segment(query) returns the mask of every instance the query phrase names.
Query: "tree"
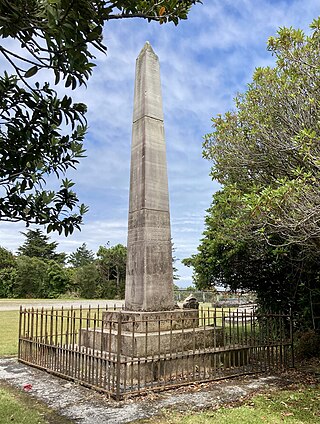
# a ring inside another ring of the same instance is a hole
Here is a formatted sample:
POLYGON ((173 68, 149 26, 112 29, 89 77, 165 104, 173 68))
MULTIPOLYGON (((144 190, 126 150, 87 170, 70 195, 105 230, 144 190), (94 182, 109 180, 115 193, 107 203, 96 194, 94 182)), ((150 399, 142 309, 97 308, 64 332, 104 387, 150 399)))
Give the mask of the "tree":
MULTIPOLYGON (((100 246, 97 253, 98 259, 98 267, 100 271, 101 277, 101 285, 105 284, 106 286, 110 286, 115 285, 114 291, 117 296, 123 297, 124 293, 125 280, 126 276, 126 266, 127 248, 121 244, 116 245, 111 247, 100 246)), ((105 297, 109 297, 112 295, 112 291, 102 289, 106 293, 111 293, 105 297)))
POLYGON ((48 261, 47 276, 47 283, 45 289, 44 297, 55 298, 62 294, 66 292, 70 287, 71 282, 67 270, 60 264, 52 260, 48 261))
POLYGON ((15 267, 11 267, 3 268, 0 269, 0 298, 12 298, 17 297, 16 286, 17 269, 16 266, 15 267))
POLYGON ((16 272, 16 261, 14 255, 8 250, 0 246, 0 298, 14 297, 14 287, 16 272))
MULTIPOLYGON (((176 266, 175 265, 176 262, 180 260, 180 259, 175 256, 175 249, 173 241, 172 244, 172 258, 173 276, 173 280, 175 281, 180 279, 180 275, 178 274, 178 270, 176 266)), ((171 240, 172 242, 172 239, 171 240)))
POLYGON ((287 310, 292 309, 301 322, 310 327, 314 304, 311 300, 319 291, 320 198, 319 147, 320 127, 319 120, 320 96, 318 91, 320 59, 319 51, 320 41, 320 18, 311 24, 312 34, 308 38, 299 30, 285 28, 279 29, 278 36, 269 38, 268 46, 277 59, 275 68, 259 68, 255 71, 252 82, 245 93, 236 97, 236 110, 213 119, 214 131, 205 137, 203 155, 213 161, 212 176, 222 184, 222 190, 213 196, 213 203, 206 216, 206 228, 197 254, 183 261, 186 265, 194 267, 194 278, 197 288, 205 288, 220 284, 236 289, 256 290, 261 306, 287 310))
POLYGON ((23 245, 18 248, 19 255, 44 259, 53 260, 60 263, 64 263, 66 257, 66 253, 56 253, 56 249, 59 243, 55 242, 49 242, 49 237, 42 233, 40 229, 34 230, 29 230, 25 233, 21 233, 27 238, 23 245))
POLYGON ((284 28, 280 29, 277 37, 270 37, 268 44, 269 49, 278 57, 275 68, 258 68, 255 73, 246 93, 236 98, 236 111, 227 113, 213 120, 215 131, 207 136, 204 145, 204 156, 215 162, 211 175, 224 185, 232 186, 239 191, 243 210, 242 217, 246 222, 251 221, 255 236, 262 240, 269 237, 277 240, 282 244, 299 244, 308 255, 318 255, 320 243, 320 157, 320 125, 318 117, 320 110, 320 97, 318 88, 320 60, 319 50, 320 40, 320 18, 311 23, 312 33, 308 38, 299 30, 284 28))
POLYGON ((6 268, 14 266, 15 260, 14 256, 10 251, 5 248, 0 246, 0 269, 6 268))
POLYGON ((76 251, 70 254, 67 262, 73 266, 71 267, 78 268, 82 266, 87 265, 93 262, 94 260, 94 253, 90 250, 87 249, 86 243, 83 243, 80 247, 76 249, 76 251))
POLYGON ((0 37, 14 40, 19 44, 13 49, 9 49, 9 44, 1 43, 0 52, 14 72, 11 76, 7 71, 0 78, 0 221, 24 221, 27 226, 32 223, 47 225, 47 231, 64 231, 66 235, 72 233, 75 227, 79 229, 87 207, 79 202, 71 181, 62 177, 70 167, 75 168, 80 158, 84 155, 83 142, 86 130, 86 106, 81 103, 73 103, 71 96, 64 95, 61 100, 48 83, 40 84, 34 81, 36 75, 43 70, 52 70, 56 85, 63 81, 66 88, 76 89, 77 85, 85 84, 92 72, 94 55, 91 50, 96 49, 104 52, 106 48, 102 41, 102 32, 104 23, 110 20, 138 17, 163 23, 168 22, 178 23, 180 19, 186 19, 189 8, 200 0, 119 1, 89 0, 29 0, 0 0, 0 37), (49 174, 53 174, 62 181, 59 190, 45 190, 44 185, 49 174))
POLYGON ((207 212, 205 220, 205 230, 196 254, 182 261, 186 266, 193 267, 193 280, 198 290, 211 289, 218 285, 235 291, 239 290, 252 292, 256 293, 258 304, 265 310, 279 311, 294 314, 296 327, 307 328, 313 327, 312 316, 319 313, 319 305, 311 304, 309 300, 319 298, 319 282, 320 274, 317 261, 305 256, 300 246, 291 244, 282 248, 272 246, 281 243, 277 240, 272 239, 271 243, 252 237, 250 226, 235 229, 234 224, 239 210, 236 197, 232 197, 232 193, 225 188, 214 194, 214 199, 211 207, 207 212), (245 230, 249 231, 247 236, 245 230))
POLYGON ((46 262, 40 258, 34 257, 21 256, 17 258, 17 272, 15 277, 14 288, 15 297, 24 298, 37 298, 46 297, 47 293, 47 281, 48 277, 47 275, 48 267, 46 262))
POLYGON ((98 291, 98 285, 100 277, 99 272, 95 263, 91 263, 81 267, 76 270, 75 277, 75 285, 81 297, 92 299, 93 298, 100 297, 98 291))

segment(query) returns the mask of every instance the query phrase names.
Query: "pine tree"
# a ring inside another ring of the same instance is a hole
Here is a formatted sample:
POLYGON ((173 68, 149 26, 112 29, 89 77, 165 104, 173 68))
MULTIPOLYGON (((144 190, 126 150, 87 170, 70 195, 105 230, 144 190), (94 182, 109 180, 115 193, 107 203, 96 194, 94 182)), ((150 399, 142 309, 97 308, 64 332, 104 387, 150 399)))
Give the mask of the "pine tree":
POLYGON ((25 233, 21 233, 27 238, 23 245, 18 248, 18 254, 24 256, 40 258, 44 259, 53 260, 59 263, 64 263, 66 257, 66 253, 56 253, 56 249, 59 243, 55 242, 49 242, 50 238, 42 233, 40 229, 34 230, 29 230, 25 233))
POLYGON ((77 268, 90 264, 94 261, 94 253, 90 250, 87 248, 86 243, 83 243, 76 251, 70 254, 68 259, 68 263, 72 265, 72 267, 77 268))

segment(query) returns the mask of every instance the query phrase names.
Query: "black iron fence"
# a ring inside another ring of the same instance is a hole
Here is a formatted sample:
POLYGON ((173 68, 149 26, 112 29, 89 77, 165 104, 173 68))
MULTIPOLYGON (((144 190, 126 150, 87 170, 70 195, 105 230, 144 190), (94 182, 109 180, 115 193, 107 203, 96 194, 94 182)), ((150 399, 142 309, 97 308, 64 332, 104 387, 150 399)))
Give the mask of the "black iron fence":
POLYGON ((19 361, 107 393, 119 400, 126 395, 167 388, 197 382, 207 381, 239 375, 286 368, 293 365, 292 321, 290 315, 276 314, 258 314, 253 310, 239 310, 212 308, 196 310, 180 310, 169 312, 131 312, 98 308, 94 309, 55 309, 47 310, 21 309, 19 329, 19 361))

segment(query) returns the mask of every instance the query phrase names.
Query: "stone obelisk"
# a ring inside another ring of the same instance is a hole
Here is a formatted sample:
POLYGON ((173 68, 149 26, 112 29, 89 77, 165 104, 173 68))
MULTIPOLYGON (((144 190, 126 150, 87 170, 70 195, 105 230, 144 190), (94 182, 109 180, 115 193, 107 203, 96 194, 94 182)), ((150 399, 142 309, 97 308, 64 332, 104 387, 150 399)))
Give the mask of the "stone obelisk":
POLYGON ((162 311, 174 309, 172 259, 172 252, 166 155, 159 61, 150 44, 146 42, 137 59, 136 66, 131 155, 130 186, 130 191, 128 225, 128 240, 127 245, 128 251, 126 276, 125 309, 129 311, 162 311))

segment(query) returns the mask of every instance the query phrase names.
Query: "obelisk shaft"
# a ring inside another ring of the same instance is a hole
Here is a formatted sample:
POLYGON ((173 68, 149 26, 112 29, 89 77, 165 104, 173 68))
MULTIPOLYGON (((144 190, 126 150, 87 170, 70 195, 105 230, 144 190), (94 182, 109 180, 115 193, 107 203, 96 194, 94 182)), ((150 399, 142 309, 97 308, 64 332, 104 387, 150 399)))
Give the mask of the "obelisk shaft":
POLYGON ((135 311, 161 311, 174 309, 172 263, 172 252, 166 158, 162 104, 159 60, 147 42, 137 58, 136 68, 133 121, 130 181, 130 192, 128 226, 128 253, 126 279, 125 309, 135 311))

